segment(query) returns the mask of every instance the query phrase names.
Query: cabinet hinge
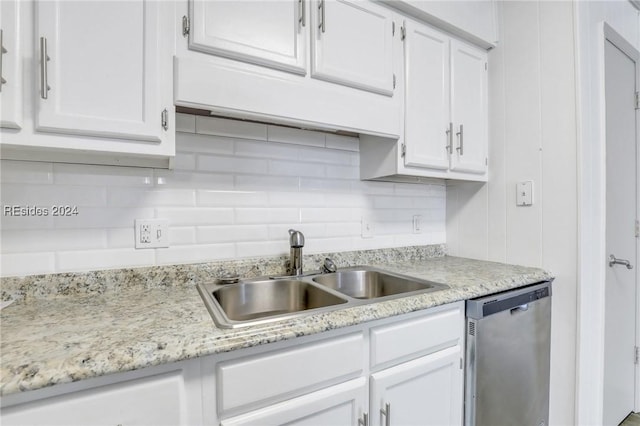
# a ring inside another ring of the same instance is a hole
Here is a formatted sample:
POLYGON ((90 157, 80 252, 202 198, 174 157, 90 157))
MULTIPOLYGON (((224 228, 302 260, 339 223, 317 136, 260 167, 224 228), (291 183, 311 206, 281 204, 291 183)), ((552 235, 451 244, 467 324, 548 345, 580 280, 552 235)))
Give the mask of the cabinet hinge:
POLYGON ((488 166, 488 157, 485 157, 485 165, 488 166))
POLYGON ((161 125, 162 127, 165 131, 168 130, 168 111, 166 108, 162 111, 161 116, 161 125))
POLYGON ((463 360, 464 359, 460 358, 459 368, 462 370, 463 368, 463 360))
POLYGON ((403 142, 403 144, 401 144, 401 157, 405 157, 406 155, 406 146, 403 142))
POLYGON ((396 76, 394 72, 393 77, 393 89, 397 88, 396 87, 396 76))
POLYGON ((189 35, 190 31, 190 23, 189 19, 185 14, 182 19, 182 33, 184 37, 187 37, 189 35))
POLYGON ((485 70, 488 70, 488 64, 489 63, 485 62, 485 70))
POLYGON ((635 108, 636 110, 640 109, 640 92, 635 91, 635 108))
POLYGON ((404 41, 406 37, 406 27, 404 26, 403 25, 400 29, 401 36, 401 40, 403 40, 404 41))
POLYGON ((395 25, 396 27, 395 21, 392 21, 392 36, 395 36, 395 25))
POLYGON ((634 362, 636 365, 639 364, 640 358, 640 348, 637 346, 635 346, 635 358, 634 362))
POLYGON ((640 221, 636 219, 635 222, 635 237, 638 238, 640 237, 640 221))

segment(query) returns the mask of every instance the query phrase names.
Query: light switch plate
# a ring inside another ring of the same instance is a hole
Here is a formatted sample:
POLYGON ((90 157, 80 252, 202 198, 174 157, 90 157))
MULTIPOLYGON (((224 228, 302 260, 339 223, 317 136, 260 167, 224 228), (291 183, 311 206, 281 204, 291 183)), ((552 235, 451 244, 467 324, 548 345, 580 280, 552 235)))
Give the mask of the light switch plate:
POLYGON ((516 202, 517 206, 531 206, 533 203, 533 181, 524 181, 516 183, 516 202))
POLYGON ((373 222, 369 219, 365 217, 362 217, 361 222, 361 234, 362 238, 373 238, 374 232, 375 230, 373 222))
POLYGON ((422 216, 420 215, 415 215, 414 214, 412 223, 413 227, 413 233, 416 234, 422 233, 422 216))

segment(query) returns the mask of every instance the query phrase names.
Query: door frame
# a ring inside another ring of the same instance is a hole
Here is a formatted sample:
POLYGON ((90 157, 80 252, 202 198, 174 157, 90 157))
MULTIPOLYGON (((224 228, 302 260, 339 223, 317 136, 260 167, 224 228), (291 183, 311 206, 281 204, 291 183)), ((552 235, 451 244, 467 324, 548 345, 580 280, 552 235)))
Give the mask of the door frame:
MULTIPOLYGON (((579 256, 578 273, 579 277, 578 300, 576 397, 576 424, 601 424, 603 419, 604 393, 604 349, 606 249, 606 138, 605 45, 607 40, 636 61, 636 88, 640 90, 640 52, 607 22, 601 22, 596 33, 579 32, 576 37, 576 74, 579 117, 578 129, 579 133, 579 240, 578 251, 579 256), (598 65, 590 69, 590 65, 598 65)), ((639 318, 640 304, 640 241, 636 238, 636 324, 639 318)), ((635 365, 635 412, 640 412, 640 367, 635 365)), ((587 6, 576 3, 576 23, 579 28, 588 18, 587 6)), ((640 190, 640 147, 636 160, 636 185, 640 190)), ((640 134, 640 114, 636 109, 636 143, 640 134)), ((640 345, 640 327, 636 327, 636 347, 640 345)), ((640 215, 640 196, 637 196, 636 215, 640 215)))

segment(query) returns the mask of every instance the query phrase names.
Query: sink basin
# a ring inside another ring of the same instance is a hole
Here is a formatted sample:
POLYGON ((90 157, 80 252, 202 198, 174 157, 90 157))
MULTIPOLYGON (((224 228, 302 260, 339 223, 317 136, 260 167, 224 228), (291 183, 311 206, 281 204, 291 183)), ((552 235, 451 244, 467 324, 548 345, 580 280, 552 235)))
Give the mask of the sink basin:
POLYGON ((208 310, 217 326, 223 328, 234 328, 258 325, 276 321, 294 318, 313 313, 321 313, 343 308, 358 306, 380 300, 387 300, 415 294, 425 293, 450 288, 446 285, 405 276, 366 266, 341 269, 335 273, 319 274, 300 277, 258 278, 230 284, 198 283, 197 288, 208 310))
POLYGON ((389 296, 415 292, 425 292, 438 290, 448 288, 446 285, 424 280, 417 279, 387 272, 369 267, 357 267, 355 268, 349 268, 333 273, 316 276, 313 281, 328 287, 348 296, 358 299, 372 299, 389 296))
POLYGON ((280 320, 308 311, 319 312, 321 309, 347 303, 347 300, 310 283, 299 279, 265 279, 261 280, 245 281, 236 284, 226 285, 205 284, 197 286, 214 320, 218 326, 229 328, 247 323, 254 325, 270 321, 280 320))

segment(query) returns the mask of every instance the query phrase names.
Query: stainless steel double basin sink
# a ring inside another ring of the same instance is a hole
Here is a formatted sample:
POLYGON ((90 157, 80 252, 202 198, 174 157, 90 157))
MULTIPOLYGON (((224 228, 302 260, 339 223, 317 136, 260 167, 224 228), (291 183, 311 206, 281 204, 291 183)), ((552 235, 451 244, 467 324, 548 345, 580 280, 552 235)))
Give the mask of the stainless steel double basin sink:
POLYGON ((321 313, 359 305, 446 289, 447 285, 405 276, 366 266, 343 268, 335 272, 297 277, 260 278, 245 280, 232 284, 201 283, 196 286, 216 325, 222 328, 234 328, 262 324, 275 321, 294 318, 314 313, 321 313))

